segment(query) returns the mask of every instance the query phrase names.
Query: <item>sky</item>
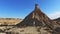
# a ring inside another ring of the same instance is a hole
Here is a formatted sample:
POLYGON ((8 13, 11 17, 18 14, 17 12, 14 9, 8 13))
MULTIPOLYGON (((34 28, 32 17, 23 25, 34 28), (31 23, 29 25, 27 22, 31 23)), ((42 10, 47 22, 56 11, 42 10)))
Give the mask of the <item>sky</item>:
POLYGON ((28 14, 34 10, 35 4, 36 2, 43 13, 44 12, 50 19, 54 19, 60 17, 60 0, 0 0, 0 18, 20 18, 24 19, 28 14))

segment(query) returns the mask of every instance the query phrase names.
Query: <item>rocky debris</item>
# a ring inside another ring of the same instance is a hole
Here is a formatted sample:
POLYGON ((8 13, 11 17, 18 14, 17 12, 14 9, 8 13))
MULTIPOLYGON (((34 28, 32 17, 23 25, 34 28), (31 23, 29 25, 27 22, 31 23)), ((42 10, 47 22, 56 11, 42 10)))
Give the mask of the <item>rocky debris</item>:
POLYGON ((43 28, 38 27, 34 27, 28 26, 30 27, 22 28, 16 28, 18 27, 13 28, 8 31, 9 32, 12 34, 14 33, 15 34, 17 33, 22 34, 43 34, 48 33, 46 34, 51 34, 51 33, 47 31, 42 27, 43 28), (39 28, 39 33, 38 31, 39 28))

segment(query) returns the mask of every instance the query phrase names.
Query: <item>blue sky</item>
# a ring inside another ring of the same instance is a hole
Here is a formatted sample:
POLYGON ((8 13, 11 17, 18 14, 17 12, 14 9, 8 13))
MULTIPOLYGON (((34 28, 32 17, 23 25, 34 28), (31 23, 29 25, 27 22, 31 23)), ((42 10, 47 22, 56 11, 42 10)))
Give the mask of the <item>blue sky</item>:
POLYGON ((0 0, 0 18, 22 18, 22 19, 26 17, 28 14, 34 10, 35 3, 37 3, 39 6, 39 7, 43 13, 44 12, 49 18, 54 19, 60 17, 60 0, 39 0, 36 2, 36 0, 0 0))

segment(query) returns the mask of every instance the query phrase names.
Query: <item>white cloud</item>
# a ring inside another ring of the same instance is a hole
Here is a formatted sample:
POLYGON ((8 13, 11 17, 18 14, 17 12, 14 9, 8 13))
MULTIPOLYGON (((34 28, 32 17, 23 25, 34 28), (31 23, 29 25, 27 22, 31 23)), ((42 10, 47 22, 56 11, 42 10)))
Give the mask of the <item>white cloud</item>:
POLYGON ((60 17, 60 11, 55 11, 57 12, 54 12, 50 14, 48 14, 48 17, 52 18, 50 19, 55 19, 60 17))

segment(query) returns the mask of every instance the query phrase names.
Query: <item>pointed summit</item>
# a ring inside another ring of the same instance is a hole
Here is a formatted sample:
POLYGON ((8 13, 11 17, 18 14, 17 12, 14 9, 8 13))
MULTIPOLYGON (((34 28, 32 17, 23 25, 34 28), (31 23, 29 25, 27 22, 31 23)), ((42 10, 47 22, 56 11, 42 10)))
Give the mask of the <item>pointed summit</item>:
POLYGON ((35 4, 35 10, 39 9, 38 8, 38 4, 35 4))
POLYGON ((49 16, 47 16, 39 9, 38 4, 35 4, 35 8, 30 14, 25 17, 25 19, 20 23, 16 25, 19 26, 43 26, 49 23, 50 23, 50 19, 47 17, 49 16))

